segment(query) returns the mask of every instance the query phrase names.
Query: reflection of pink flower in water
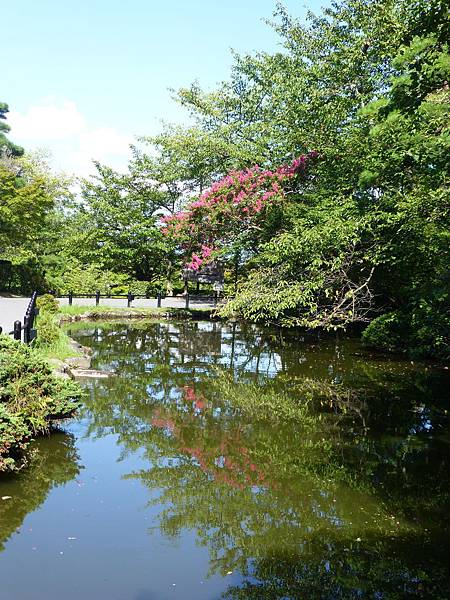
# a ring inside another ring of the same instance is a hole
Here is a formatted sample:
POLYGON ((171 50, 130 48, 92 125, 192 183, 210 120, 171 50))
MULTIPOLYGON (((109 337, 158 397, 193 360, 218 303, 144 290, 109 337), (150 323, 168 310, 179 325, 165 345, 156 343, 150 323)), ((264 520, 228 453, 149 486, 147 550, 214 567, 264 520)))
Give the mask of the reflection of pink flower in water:
POLYGON ((202 414, 208 415, 208 404, 204 396, 194 390, 194 386, 183 386, 183 399, 193 407, 189 412, 181 412, 172 417, 163 406, 153 412, 152 425, 170 431, 179 442, 178 450, 185 453, 194 459, 201 470, 218 484, 223 484, 242 490, 248 487, 268 485, 273 488, 277 487, 276 482, 266 482, 265 472, 252 459, 252 451, 242 444, 245 433, 239 426, 231 430, 222 431, 221 429, 216 430, 217 438, 217 443, 210 446, 211 435, 205 437, 203 428, 199 429, 197 424, 204 423, 203 419, 198 421, 199 411, 206 411, 202 414), (193 433, 192 427, 196 424, 196 439, 197 446, 192 447, 193 433))
POLYGON ((154 414, 152 417, 151 422, 152 426, 163 429, 166 429, 173 433, 175 432, 176 426, 172 419, 161 416, 161 412, 159 410, 155 410, 154 414))
POLYGON ((184 396, 186 401, 192 402, 195 408, 199 410, 203 410, 205 408, 206 404, 204 397, 201 395, 196 394, 194 388, 190 386, 185 386, 183 389, 184 396))
POLYGON ((196 398, 196 396, 194 388, 190 386, 186 386, 183 388, 184 392, 184 396, 187 401, 194 401, 196 398))

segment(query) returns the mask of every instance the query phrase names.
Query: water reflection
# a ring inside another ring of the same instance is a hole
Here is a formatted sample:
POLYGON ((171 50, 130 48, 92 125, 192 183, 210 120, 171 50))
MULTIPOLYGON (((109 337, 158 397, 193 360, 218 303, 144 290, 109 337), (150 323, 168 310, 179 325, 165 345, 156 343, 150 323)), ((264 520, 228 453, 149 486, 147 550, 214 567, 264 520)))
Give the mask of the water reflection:
POLYGON ((0 501, 0 552, 4 550, 5 543, 20 526, 27 515, 38 508, 45 501, 51 490, 76 478, 81 469, 75 447, 75 441, 72 435, 59 431, 54 431, 50 438, 42 438, 35 442, 31 450, 31 464, 18 475, 12 475, 2 478, 1 485, 1 496, 6 499, 0 501))
POLYGON ((445 598, 450 594, 447 562, 449 521, 449 458, 446 383, 439 375, 406 363, 372 358, 362 353, 355 342, 309 339, 251 326, 187 322, 143 324, 130 327, 112 324, 75 333, 81 342, 93 346, 96 367, 116 370, 120 377, 86 384, 90 389, 88 437, 116 434, 124 454, 141 451, 145 466, 125 477, 139 481, 149 489, 149 503, 159 508, 156 526, 170 537, 182 536, 185 530, 194 530, 199 544, 208 547, 211 573, 241 572, 241 584, 228 586, 226 598, 395 598, 414 597, 445 598))

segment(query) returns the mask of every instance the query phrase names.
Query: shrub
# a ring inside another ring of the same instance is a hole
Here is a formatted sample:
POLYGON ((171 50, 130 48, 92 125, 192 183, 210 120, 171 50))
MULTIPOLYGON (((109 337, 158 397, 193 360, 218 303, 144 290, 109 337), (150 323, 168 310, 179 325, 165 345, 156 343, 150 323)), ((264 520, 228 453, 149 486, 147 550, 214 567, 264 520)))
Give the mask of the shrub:
POLYGON ((398 311, 394 311, 382 315, 374 319, 368 326, 363 333, 362 337, 364 342, 369 346, 380 349, 391 351, 400 350, 403 346, 405 337, 409 334, 408 324, 404 316, 398 311))
POLYGON ((19 458, 19 463, 24 464, 24 460, 20 460, 21 454, 27 449, 30 432, 21 416, 15 415, 11 415, 4 404, 0 403, 0 472, 13 470, 17 465, 17 461, 19 458))
POLYGON ((363 333, 362 339, 369 346, 383 350, 408 352, 409 355, 416 358, 429 357, 443 361, 450 360, 450 316, 444 304, 432 303, 422 299, 418 304, 403 311, 396 311, 387 313, 378 317, 372 321, 363 333))
POLYGON ((72 292, 75 294, 91 294, 98 290, 103 294, 113 293, 120 294, 127 293, 130 279, 127 275, 110 271, 95 265, 85 265, 77 261, 72 261, 71 264, 65 265, 63 273, 56 277, 48 277, 49 285, 53 285, 61 293, 65 294, 72 292))
POLYGON ((53 345, 60 339, 61 331, 57 323, 53 314, 44 312, 39 315, 37 324, 38 334, 35 343, 37 347, 48 347, 53 345))
POLYGON ((448 308, 448 298, 443 296, 441 304, 433 303, 426 300, 422 299, 411 313, 411 344, 413 356, 430 356, 445 361, 450 360, 450 312, 448 308))
POLYGON ((52 420, 70 416, 76 409, 83 391, 72 381, 55 377, 47 363, 34 348, 13 340, 6 336, 0 334, 0 471, 20 469, 26 459, 24 453, 34 435, 48 431, 49 424, 52 420))
POLYGON ((53 295, 49 294, 45 294, 38 297, 36 303, 37 308, 39 309, 40 313, 46 313, 55 314, 59 311, 59 306, 53 295))

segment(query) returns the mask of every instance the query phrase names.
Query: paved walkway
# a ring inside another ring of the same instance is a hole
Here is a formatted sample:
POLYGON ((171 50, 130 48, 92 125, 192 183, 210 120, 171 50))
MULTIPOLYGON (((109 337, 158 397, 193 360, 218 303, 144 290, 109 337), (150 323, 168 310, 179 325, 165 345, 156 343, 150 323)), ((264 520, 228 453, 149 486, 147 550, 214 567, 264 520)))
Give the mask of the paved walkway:
MULTIPOLYGON (((168 297, 161 300, 161 307, 178 308, 185 308, 185 297, 168 297)), ((116 299, 100 298, 100 306, 106 306, 116 308, 127 308, 127 298, 116 299)), ((157 308, 157 299, 134 299, 130 307, 139 308, 157 308)), ((197 301, 194 296, 190 296, 189 304, 190 308, 212 308, 213 306, 212 302, 197 301)), ((95 306, 95 298, 73 298, 73 305, 82 306, 95 306)), ((61 305, 68 305, 68 298, 57 299, 61 305)))
POLYGON ((14 320, 18 320, 22 321, 30 299, 29 297, 15 297, 13 298, 0 296, 0 326, 2 329, 3 333, 10 333, 13 329, 14 320))
MULTIPOLYGON (((24 315, 29 302, 29 297, 6 297, 0 296, 0 326, 5 334, 12 331, 15 319, 23 322, 24 315)), ((161 307, 185 308, 185 301, 184 297, 173 297, 162 299, 161 307)), ((114 299, 100 298, 100 305, 116 308, 127 308, 127 301, 125 298, 121 299, 114 299)), ((132 302, 132 307, 141 308, 155 308, 157 305, 157 299, 137 299, 132 302)), ((213 304, 208 302, 198 301, 192 295, 190 298, 190 308, 212 308, 213 304)), ((95 298, 73 298, 73 305, 86 306, 95 306, 95 298)), ((65 298, 58 299, 61 305, 67 305, 69 299, 65 298)))

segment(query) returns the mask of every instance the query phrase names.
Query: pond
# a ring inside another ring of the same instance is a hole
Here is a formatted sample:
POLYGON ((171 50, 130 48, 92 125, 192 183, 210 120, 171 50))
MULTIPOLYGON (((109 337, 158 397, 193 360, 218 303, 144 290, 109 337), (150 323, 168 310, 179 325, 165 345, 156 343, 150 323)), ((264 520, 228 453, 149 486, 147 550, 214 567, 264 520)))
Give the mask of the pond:
POLYGON ((314 336, 234 323, 167 322, 82 324, 69 332, 80 342, 93 348, 93 367, 117 373, 113 378, 83 381, 88 396, 76 419, 63 423, 61 430, 35 442, 33 464, 17 476, 0 481, 0 598, 10 600, 68 599, 149 600, 184 599, 449 598, 450 463, 449 372, 364 351, 356 340, 314 336))

